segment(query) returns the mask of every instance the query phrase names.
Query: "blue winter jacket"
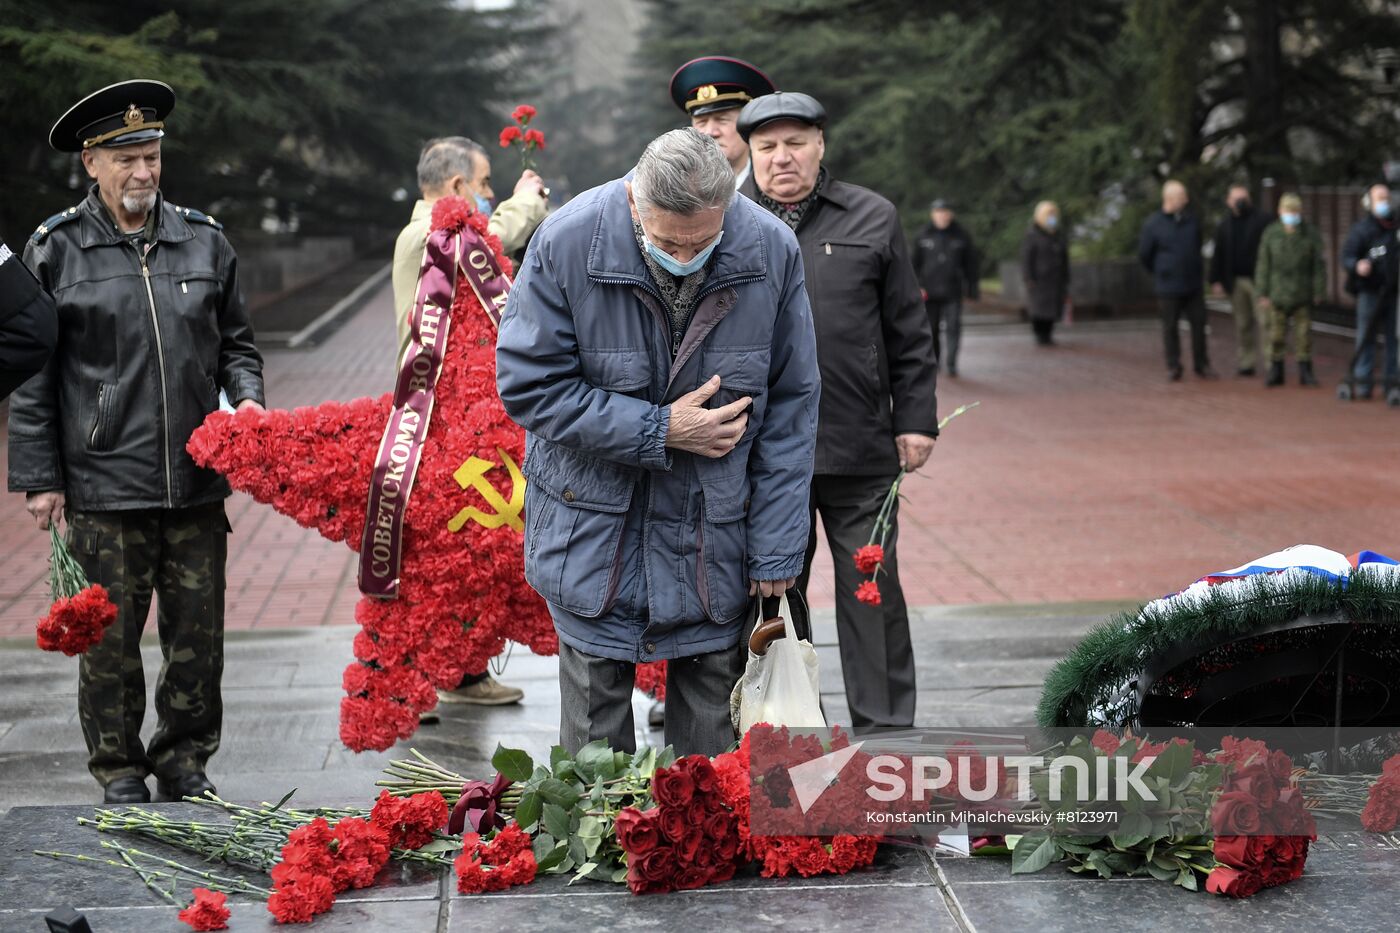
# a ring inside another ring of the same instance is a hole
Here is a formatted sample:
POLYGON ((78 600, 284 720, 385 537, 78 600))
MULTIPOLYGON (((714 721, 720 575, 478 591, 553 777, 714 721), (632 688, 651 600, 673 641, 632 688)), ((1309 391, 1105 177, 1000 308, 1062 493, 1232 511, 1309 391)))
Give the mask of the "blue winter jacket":
POLYGON ((807 540, 819 388, 814 331, 797 240, 785 225, 744 196, 731 200, 697 307, 673 361, 668 317, 637 243, 622 179, 578 196, 541 226, 527 251, 503 317, 497 346, 498 390, 509 415, 527 431, 525 560, 527 581, 548 601, 561 641, 589 655, 635 661, 686 657, 734 647, 749 603, 748 581, 794 578, 802 568, 807 540), (723 386, 706 406, 715 408, 747 395, 754 399, 746 432, 734 451, 716 460, 665 447, 671 403, 718 373, 723 386))

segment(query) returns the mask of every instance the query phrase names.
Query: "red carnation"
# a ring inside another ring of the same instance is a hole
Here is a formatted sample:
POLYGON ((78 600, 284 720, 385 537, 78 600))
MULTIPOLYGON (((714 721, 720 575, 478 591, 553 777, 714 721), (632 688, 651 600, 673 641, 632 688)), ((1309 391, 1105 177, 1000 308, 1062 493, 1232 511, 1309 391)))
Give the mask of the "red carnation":
POLYGON ((534 106, 522 104, 517 106, 513 111, 511 115, 513 120, 522 124, 527 123, 536 115, 537 111, 534 106))
POLYGON ((39 648, 50 651, 60 651, 69 657, 83 653, 101 640, 107 627, 115 621, 118 613, 117 607, 110 601, 108 591, 98 583, 88 586, 70 597, 58 596, 38 624, 36 641, 39 648))
POLYGON ((876 606, 881 605, 881 596, 878 585, 874 580, 862 583, 855 592, 857 599, 861 602, 870 605, 876 606))
POLYGON ((500 131, 499 142, 500 146, 507 149, 512 143, 522 139, 522 135, 521 129, 517 126, 512 125, 504 128, 500 131))
POLYGON ((415 850, 431 842, 435 832, 443 828, 447 821, 448 807, 440 792, 434 791, 414 795, 408 798, 393 797, 387 790, 382 792, 371 813, 371 820, 388 834, 391 848, 415 850))
POLYGON ((330 878, 309 872, 293 871, 284 874, 283 878, 277 881, 277 886, 268 901, 268 909, 280 923, 300 923, 310 921, 314 916, 327 911, 334 905, 335 891, 330 878))
POLYGON ((231 912, 225 905, 227 895, 221 892, 214 892, 202 887, 198 887, 193 890, 194 900, 191 904, 179 912, 178 919, 199 931, 209 931, 226 929, 231 912))
POLYGON ((877 544, 871 544, 862 547, 855 552, 854 556, 855 564, 863 575, 872 575, 884 560, 884 551, 882 546, 877 544))
POLYGON ((545 150, 545 138, 541 131, 534 129, 529 129, 525 131, 523 139, 527 148, 532 146, 540 150, 545 150))

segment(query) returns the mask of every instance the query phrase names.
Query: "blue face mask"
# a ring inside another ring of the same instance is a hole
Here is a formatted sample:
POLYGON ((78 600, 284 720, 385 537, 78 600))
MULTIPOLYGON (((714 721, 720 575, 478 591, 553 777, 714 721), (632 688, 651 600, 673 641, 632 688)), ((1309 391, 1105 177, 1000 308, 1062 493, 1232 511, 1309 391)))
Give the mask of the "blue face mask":
POLYGON ((650 241, 649 237, 644 237, 646 253, 669 273, 678 277, 683 277, 700 270, 705 264, 723 237, 722 229, 719 235, 703 250, 698 253, 689 261, 685 263, 680 262, 650 241))
POLYGON ((1298 213, 1287 212, 1280 214, 1280 219, 1282 223, 1288 226, 1297 226, 1301 221, 1301 217, 1298 213))
POLYGON ((1053 232, 1057 229, 1058 223, 1058 217, 1052 214, 1046 217, 1045 224, 1046 229, 1053 232))
POLYGON ((477 207, 480 212, 489 216, 492 211, 491 202, 487 199, 478 194, 474 195, 477 207))
POLYGON ((1387 200, 1377 201, 1374 207, 1374 214, 1380 218, 1386 218, 1390 216, 1392 211, 1390 202, 1387 200))

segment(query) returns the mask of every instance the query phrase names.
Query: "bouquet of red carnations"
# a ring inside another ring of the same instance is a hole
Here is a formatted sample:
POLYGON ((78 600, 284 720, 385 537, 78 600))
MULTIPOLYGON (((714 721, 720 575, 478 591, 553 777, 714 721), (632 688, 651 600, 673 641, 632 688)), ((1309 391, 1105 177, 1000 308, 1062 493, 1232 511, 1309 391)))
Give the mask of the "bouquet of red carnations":
POLYGON ((90 585, 82 568, 73 557, 58 533, 56 525, 51 525, 50 585, 53 602, 45 616, 40 619, 37 629, 37 645, 43 650, 60 651, 69 656, 80 654, 101 640, 106 629, 117 617, 117 608, 111 601, 105 588, 95 584, 90 585))

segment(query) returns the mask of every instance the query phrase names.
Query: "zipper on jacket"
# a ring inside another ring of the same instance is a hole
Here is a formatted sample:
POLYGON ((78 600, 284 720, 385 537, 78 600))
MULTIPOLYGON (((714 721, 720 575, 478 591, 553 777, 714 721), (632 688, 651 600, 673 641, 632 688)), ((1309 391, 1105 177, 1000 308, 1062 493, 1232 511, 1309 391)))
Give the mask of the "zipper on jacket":
POLYGON ((90 448, 95 448, 97 439, 98 433, 102 425, 102 403, 105 386, 99 384, 97 396, 97 411, 93 429, 90 436, 89 443, 90 448))
POLYGON ((162 412, 163 460, 167 487, 166 500, 166 508, 173 508, 173 477, 170 456, 169 421, 169 412, 162 339, 147 261, 147 257, 152 247, 148 243, 143 250, 132 245, 137 251, 147 295, 157 350, 162 412))

